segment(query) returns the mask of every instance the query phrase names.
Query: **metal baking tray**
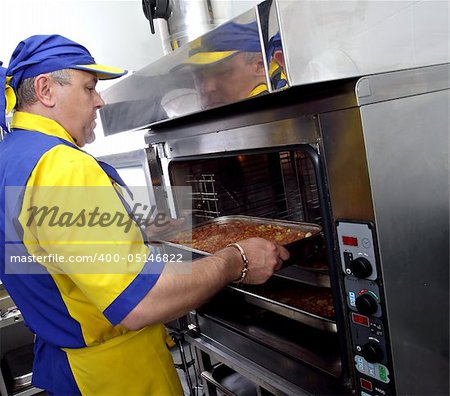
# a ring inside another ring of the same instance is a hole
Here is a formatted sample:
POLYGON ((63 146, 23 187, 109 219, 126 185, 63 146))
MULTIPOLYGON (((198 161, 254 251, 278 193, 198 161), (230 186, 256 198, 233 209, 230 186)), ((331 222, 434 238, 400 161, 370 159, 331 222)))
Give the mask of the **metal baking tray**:
POLYGON ((297 290, 299 297, 303 293, 313 292, 321 288, 316 288, 297 282, 273 278, 265 284, 256 286, 250 285, 235 286, 231 285, 227 286, 244 295, 244 300, 249 303, 272 312, 299 322, 311 327, 324 331, 336 333, 337 331, 336 322, 331 318, 321 316, 296 307, 282 301, 282 295, 288 290, 294 296, 297 290), (269 288, 270 293, 267 292, 269 288))
MULTIPOLYGON (((312 223, 298 222, 279 220, 275 220, 264 218, 241 215, 235 215, 231 216, 223 216, 215 218, 194 226, 192 230, 211 224, 230 224, 236 221, 242 221, 248 223, 280 226, 304 232, 310 232, 311 236, 283 245, 290 253, 290 259, 284 263, 286 265, 306 259, 315 253, 319 248, 322 242, 322 237, 321 233, 322 229, 320 225, 312 223)), ((168 233, 160 236, 156 242, 169 247, 182 250, 196 254, 198 256, 204 256, 211 255, 211 253, 196 249, 189 246, 175 243, 170 241, 177 233, 168 233)))
POLYGON ((295 263, 289 266, 285 266, 280 270, 275 273, 275 276, 299 282, 305 283, 309 285, 330 288, 331 284, 329 274, 327 261, 324 250, 299 263, 295 263))
POLYGON ((25 388, 31 387, 32 373, 32 369, 34 357, 34 344, 26 344, 24 345, 6 352, 1 361, 1 366, 7 388, 11 394, 20 391, 25 391, 25 388))
POLYGON ((324 271, 310 270, 309 268, 300 266, 295 264, 290 266, 285 266, 280 270, 275 273, 274 276, 291 280, 314 286, 325 287, 330 288, 331 284, 329 275, 327 271, 323 272, 324 271))

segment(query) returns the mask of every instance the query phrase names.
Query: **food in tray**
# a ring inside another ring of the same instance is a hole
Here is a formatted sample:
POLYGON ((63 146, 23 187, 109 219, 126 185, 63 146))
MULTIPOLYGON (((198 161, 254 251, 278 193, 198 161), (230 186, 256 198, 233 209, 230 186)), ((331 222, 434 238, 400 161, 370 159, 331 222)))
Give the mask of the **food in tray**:
POLYGON ((326 288, 315 288, 304 286, 300 286, 296 289, 288 288, 289 287, 273 289, 262 286, 258 290, 258 294, 268 298, 307 312, 325 318, 332 319, 335 315, 331 290, 326 288))
POLYGON ((212 223, 203 225, 193 229, 192 232, 188 231, 182 231, 175 234, 169 241, 173 243, 189 246, 193 248, 204 252, 213 253, 225 247, 229 244, 235 242, 252 237, 261 237, 270 240, 279 244, 284 245, 312 236, 311 232, 298 229, 294 227, 283 226, 275 224, 261 224, 253 222, 241 220, 234 220, 221 223, 212 223))
POLYGON ((289 300, 289 302, 281 300, 285 303, 299 309, 322 317, 331 319, 335 316, 331 293, 324 292, 320 295, 316 294, 308 295, 303 295, 296 298, 286 297, 284 298, 289 300))

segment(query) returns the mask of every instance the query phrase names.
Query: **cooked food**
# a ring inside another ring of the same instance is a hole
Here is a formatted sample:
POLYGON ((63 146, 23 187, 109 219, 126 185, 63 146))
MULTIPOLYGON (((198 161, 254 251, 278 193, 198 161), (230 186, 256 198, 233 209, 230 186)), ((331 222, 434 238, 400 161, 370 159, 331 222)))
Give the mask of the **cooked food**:
POLYGON ((291 296, 285 298, 289 300, 289 302, 282 301, 296 308, 322 317, 331 319, 335 317, 334 310, 331 292, 327 290, 321 290, 320 292, 308 293, 300 293, 300 295, 295 297, 291 296))
POLYGON ((285 287, 275 287, 270 283, 267 285, 257 286, 257 293, 272 300, 280 302, 298 309, 324 318, 333 319, 335 315, 331 290, 327 288, 315 288, 300 284, 295 287, 285 284, 285 287))
POLYGON ((170 238, 170 242, 178 244, 185 245, 204 252, 213 253, 225 247, 229 244, 235 242, 252 237, 261 237, 272 241, 281 245, 285 245, 304 238, 311 236, 311 232, 305 231, 298 229, 272 224, 261 224, 239 220, 234 220, 224 223, 213 223, 204 225, 193 229, 192 232, 186 231, 179 232, 170 238))

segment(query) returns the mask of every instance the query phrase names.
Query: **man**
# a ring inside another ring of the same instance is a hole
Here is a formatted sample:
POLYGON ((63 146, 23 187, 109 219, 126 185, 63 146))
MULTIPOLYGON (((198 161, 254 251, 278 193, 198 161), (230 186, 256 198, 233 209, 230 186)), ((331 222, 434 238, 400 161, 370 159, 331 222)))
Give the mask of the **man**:
POLYGON ((9 131, 0 145, 0 194, 1 280, 24 316, 25 322, 36 335, 33 384, 51 394, 66 395, 78 394, 131 395, 175 395, 183 393, 170 355, 165 345, 165 332, 162 323, 180 316, 201 304, 227 284, 234 281, 256 284, 265 282, 289 255, 284 248, 260 238, 252 238, 226 248, 213 255, 192 263, 192 273, 178 276, 159 260, 152 259, 152 248, 145 244, 145 236, 132 217, 122 196, 126 187, 112 166, 97 161, 79 148, 95 139, 94 131, 96 111, 105 104, 95 89, 97 80, 122 76, 126 71, 97 64, 86 48, 64 37, 56 35, 31 37, 21 42, 14 52, 7 69, 0 68, 0 84, 5 86, 5 98, 0 98, 0 123, 6 131, 5 112, 15 109, 9 131))
POLYGON ((233 22, 229 22, 220 26, 193 42, 186 64, 190 65, 194 75, 195 85, 204 109, 231 103, 267 92, 267 83, 258 30, 256 22, 245 24, 241 24, 233 22))

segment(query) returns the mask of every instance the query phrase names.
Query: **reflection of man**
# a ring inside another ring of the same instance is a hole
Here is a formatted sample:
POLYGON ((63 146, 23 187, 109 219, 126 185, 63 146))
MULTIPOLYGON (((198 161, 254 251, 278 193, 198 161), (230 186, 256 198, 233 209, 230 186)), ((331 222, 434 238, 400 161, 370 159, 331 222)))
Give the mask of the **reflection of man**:
POLYGON ((220 26, 193 43, 187 63, 192 66, 196 87, 200 95, 203 107, 209 108, 239 101, 248 97, 255 96, 267 91, 265 71, 258 30, 256 22, 247 24, 240 24, 231 22, 220 26))
POLYGON ((285 62, 281 40, 280 32, 277 32, 269 41, 267 55, 267 60, 269 71, 269 75, 271 86, 274 91, 289 87, 286 74, 285 62))

